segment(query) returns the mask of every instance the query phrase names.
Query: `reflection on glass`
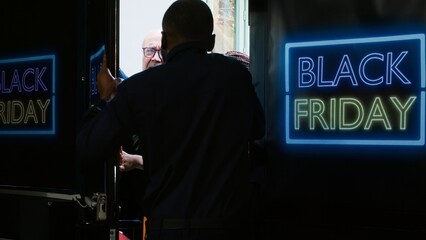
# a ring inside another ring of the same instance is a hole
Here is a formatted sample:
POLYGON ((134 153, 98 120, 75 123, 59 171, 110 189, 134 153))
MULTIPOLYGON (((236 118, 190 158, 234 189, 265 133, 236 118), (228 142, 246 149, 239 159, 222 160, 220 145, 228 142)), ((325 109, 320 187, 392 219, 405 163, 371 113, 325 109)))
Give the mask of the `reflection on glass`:
POLYGON ((218 0, 213 3, 212 11, 214 16, 215 26, 216 42, 214 51, 217 52, 224 53, 230 50, 235 50, 234 38, 235 32, 234 24, 235 8, 235 0, 218 0))

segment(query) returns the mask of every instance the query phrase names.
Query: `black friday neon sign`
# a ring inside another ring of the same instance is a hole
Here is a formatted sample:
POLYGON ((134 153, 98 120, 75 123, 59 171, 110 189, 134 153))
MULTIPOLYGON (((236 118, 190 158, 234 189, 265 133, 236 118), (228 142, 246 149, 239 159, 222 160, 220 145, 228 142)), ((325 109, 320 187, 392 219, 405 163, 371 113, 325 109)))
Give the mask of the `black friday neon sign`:
POLYGON ((56 101, 56 94, 55 85, 56 79, 55 72, 56 70, 55 55, 42 55, 40 56, 35 56, 19 58, 4 59, 0 60, 0 74, 1 79, 0 84, 0 135, 52 135, 56 133, 55 109, 56 101))
POLYGON ((405 35, 365 38, 285 43, 285 139, 287 144, 337 144, 360 145, 425 145, 425 43, 424 34, 405 35))

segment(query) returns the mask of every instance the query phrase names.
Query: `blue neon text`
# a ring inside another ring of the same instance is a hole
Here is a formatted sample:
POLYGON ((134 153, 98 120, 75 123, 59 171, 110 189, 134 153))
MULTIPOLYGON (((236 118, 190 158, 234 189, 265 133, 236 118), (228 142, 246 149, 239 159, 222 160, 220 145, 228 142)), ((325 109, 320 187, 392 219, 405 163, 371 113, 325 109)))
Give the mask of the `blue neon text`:
POLYGON ((337 87, 342 79, 348 79, 353 86, 358 86, 360 79, 365 85, 373 86, 382 84, 391 85, 395 79, 394 76, 404 84, 411 84, 410 80, 406 77, 398 67, 408 53, 408 51, 403 51, 395 58, 393 52, 387 52, 386 54, 376 53, 371 53, 365 56, 360 62, 357 71, 354 70, 353 65, 348 54, 342 56, 340 63, 332 79, 324 79, 324 56, 318 56, 315 63, 314 59, 310 57, 298 57, 298 88, 306 88, 314 86, 315 82, 317 87, 337 87), (376 78, 371 78, 368 74, 366 70, 368 64, 375 61, 383 62, 383 75, 376 78))
POLYGON ((48 91, 47 87, 43 80, 43 76, 46 70, 46 67, 39 68, 38 67, 34 68, 28 68, 23 71, 20 75, 19 70, 15 69, 9 79, 6 76, 6 71, 1 71, 1 80, 0 89, 1 93, 11 93, 15 91, 21 92, 23 91, 28 93, 31 92, 44 91, 48 91))

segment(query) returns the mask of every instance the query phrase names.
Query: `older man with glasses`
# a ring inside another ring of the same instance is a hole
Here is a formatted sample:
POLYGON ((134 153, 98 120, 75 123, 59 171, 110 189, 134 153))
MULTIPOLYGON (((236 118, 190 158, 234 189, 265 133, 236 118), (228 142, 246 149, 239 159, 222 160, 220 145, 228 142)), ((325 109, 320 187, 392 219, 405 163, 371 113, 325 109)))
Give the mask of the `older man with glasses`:
POLYGON ((142 46, 143 57, 142 58, 142 70, 144 70, 163 64, 163 59, 161 51, 161 31, 159 28, 158 30, 150 31, 152 32, 148 33, 144 39, 142 46))

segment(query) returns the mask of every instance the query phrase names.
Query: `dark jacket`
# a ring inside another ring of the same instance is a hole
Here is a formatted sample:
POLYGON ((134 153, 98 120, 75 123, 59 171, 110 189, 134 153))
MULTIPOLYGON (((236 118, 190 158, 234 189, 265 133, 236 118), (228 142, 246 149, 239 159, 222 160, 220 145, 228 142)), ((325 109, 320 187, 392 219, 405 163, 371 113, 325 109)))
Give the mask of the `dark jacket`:
POLYGON ((251 76, 248 70, 234 59, 219 54, 209 53, 197 43, 186 43, 173 48, 165 59, 165 64, 141 72, 130 77, 118 86, 117 93, 114 99, 106 105, 96 117, 85 124, 79 133, 77 139, 78 151, 82 153, 85 159, 92 161, 101 161, 114 154, 129 134, 137 134, 140 138, 145 170, 149 180, 144 197, 144 209, 149 218, 199 218, 234 217, 243 218, 248 214, 247 207, 250 190, 250 163, 248 157, 248 143, 264 136, 264 118, 262 109, 251 81, 251 76))

